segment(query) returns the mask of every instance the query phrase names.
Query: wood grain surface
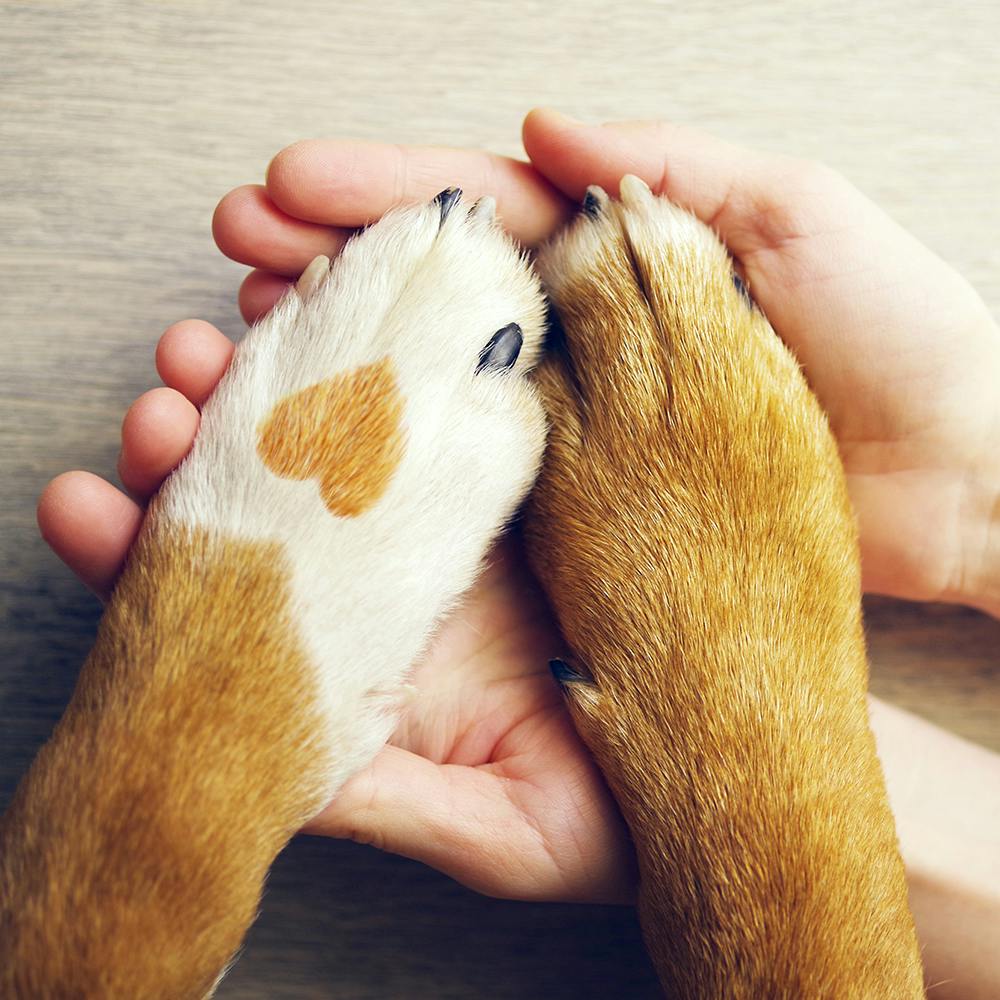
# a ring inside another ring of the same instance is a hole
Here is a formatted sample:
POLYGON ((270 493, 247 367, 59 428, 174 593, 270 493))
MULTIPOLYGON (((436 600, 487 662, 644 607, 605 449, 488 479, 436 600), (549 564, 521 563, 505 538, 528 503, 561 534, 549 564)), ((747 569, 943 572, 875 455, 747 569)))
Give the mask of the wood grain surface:
MULTIPOLYGON (((825 160, 840 169, 971 280, 1000 314, 1000 142, 1000 71, 995 53, 1000 16, 997 3, 743 3, 447 2, 360 4, 304 0, 288 8, 255 0, 192 2, 0 3, 0 463, 0 601, 0 806, 57 719, 94 632, 99 608, 37 538, 33 503, 47 479, 68 468, 87 468, 113 479, 121 414, 135 395, 155 383, 153 347, 160 330, 176 319, 199 314, 236 336, 242 331, 234 300, 242 270, 215 252, 208 225, 215 202, 230 186, 261 179, 269 157, 295 138, 326 135, 474 146, 519 154, 519 121, 530 105, 548 103, 588 120, 657 116, 700 125, 735 140, 825 160)), ((356 846, 303 837, 280 859, 243 958, 220 995, 255 998, 648 997, 656 993, 630 910, 616 908, 508 903, 480 898, 419 865, 356 846)), ((876 599, 868 603, 875 692, 964 735, 1000 750, 1000 625, 973 611, 876 599)))

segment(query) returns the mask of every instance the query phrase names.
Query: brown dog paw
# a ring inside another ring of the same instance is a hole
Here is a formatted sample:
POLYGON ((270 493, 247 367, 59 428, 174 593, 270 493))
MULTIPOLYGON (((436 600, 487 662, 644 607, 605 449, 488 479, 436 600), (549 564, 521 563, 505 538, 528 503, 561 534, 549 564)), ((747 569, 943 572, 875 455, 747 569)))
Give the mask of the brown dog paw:
POLYGON ((624 178, 619 202, 592 188, 576 221, 539 256, 539 267, 559 320, 548 357, 536 374, 552 422, 546 458, 525 518, 530 552, 574 654, 573 669, 554 669, 578 729, 600 763, 636 840, 642 880, 640 909, 647 940, 669 994, 684 997, 921 996, 921 977, 904 876, 866 711, 866 662, 860 614, 860 576, 855 524, 834 439, 797 363, 753 302, 712 230, 631 178, 624 178))

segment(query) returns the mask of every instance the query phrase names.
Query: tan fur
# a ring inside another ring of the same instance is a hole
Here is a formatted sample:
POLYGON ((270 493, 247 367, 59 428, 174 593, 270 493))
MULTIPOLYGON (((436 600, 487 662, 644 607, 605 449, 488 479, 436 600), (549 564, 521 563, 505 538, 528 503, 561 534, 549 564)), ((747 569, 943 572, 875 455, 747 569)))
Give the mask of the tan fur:
POLYGON ((404 438, 402 428, 403 401, 388 357, 373 364, 363 366, 303 390, 277 403, 258 431, 258 453, 268 468, 278 476, 299 480, 318 479, 322 500, 332 513, 346 517, 358 516, 380 499, 403 455, 404 438))
POLYGON ((603 769, 634 835, 641 872, 640 913, 648 946, 669 996, 708 998, 918 997, 922 979, 902 864, 868 720, 856 531, 834 439, 794 360, 759 313, 734 287, 731 262, 711 232, 677 209, 630 187, 626 205, 604 201, 541 257, 540 266, 563 326, 565 342, 537 373, 553 423, 545 465, 526 514, 530 549, 583 677, 563 684, 576 725, 603 769))
POLYGON ((154 531, 140 537, 114 595, 68 710, 21 786, 0 830, 5 850, 0 866, 0 997, 163 998, 206 995, 254 917, 265 873, 275 855, 319 803, 315 791, 290 785, 287 775, 304 770, 320 722, 292 631, 285 628, 286 577, 278 548, 227 541, 204 534, 154 531))

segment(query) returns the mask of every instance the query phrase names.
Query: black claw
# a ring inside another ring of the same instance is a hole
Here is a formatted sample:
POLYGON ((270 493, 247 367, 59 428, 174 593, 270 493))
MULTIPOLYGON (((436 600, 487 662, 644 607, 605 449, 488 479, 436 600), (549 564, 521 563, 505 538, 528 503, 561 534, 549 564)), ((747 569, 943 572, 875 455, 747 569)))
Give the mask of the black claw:
POLYGON ((549 663, 549 667, 552 674, 555 679, 560 685, 572 683, 593 683, 590 678, 578 672, 561 659, 552 659, 549 663))
POLYGON ((601 206, 601 202, 593 192, 589 190, 586 193, 582 203, 582 211, 589 216, 595 217, 600 214, 601 206))
POLYGON ((442 226, 448 215, 454 206, 460 201, 462 194, 462 190, 456 187, 452 188, 450 187, 439 193, 432 201, 440 206, 440 223, 442 226))
POLYGON ((551 302, 546 301, 547 315, 546 329, 544 341, 544 349, 548 352, 558 352, 568 356, 568 351, 565 331, 559 316, 551 302))
POLYGON ((509 370, 515 363, 519 355, 523 342, 523 333, 521 327, 515 323, 511 323, 497 331, 490 339, 480 353, 478 363, 475 370, 476 374, 486 371, 498 371, 509 370))
POLYGON ((733 271, 733 283, 735 288, 747 305, 753 307, 754 302, 745 283, 737 273, 733 271))
POLYGON ((546 352, 557 356, 573 390, 576 400, 578 413, 582 416, 586 409, 585 401, 587 397, 577 372, 564 328, 559 316, 552 303, 547 302, 547 320, 544 347, 546 352))

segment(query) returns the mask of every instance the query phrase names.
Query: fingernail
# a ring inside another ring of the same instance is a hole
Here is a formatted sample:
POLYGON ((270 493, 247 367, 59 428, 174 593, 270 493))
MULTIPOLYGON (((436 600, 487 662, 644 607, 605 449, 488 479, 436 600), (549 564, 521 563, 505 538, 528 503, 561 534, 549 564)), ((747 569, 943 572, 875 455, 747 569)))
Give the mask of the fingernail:
POLYGON ((546 109, 548 113, 559 119, 560 123, 569 126, 579 127, 585 124, 582 120, 573 117, 559 110, 558 109, 546 109))

